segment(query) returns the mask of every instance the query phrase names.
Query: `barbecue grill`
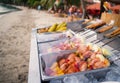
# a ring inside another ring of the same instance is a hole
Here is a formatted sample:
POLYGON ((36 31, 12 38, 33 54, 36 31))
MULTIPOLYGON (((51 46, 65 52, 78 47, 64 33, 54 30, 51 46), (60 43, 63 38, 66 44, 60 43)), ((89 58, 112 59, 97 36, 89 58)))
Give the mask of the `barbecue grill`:
MULTIPOLYGON (((120 37, 119 35, 112 38, 106 38, 104 35, 109 32, 114 30, 116 27, 112 29, 109 31, 102 33, 97 33, 97 32, 99 28, 95 29, 96 30, 88 29, 84 28, 89 24, 84 24, 84 25, 81 23, 85 21, 83 20, 80 21, 72 22, 67 24, 67 28, 72 30, 73 32, 78 34, 85 38, 86 42, 88 42, 98 45, 98 46, 103 47, 110 50, 115 56, 115 58, 111 57, 113 58, 112 61, 114 61, 116 64, 117 65, 113 64, 108 68, 99 69, 95 70, 82 72, 76 73, 71 74, 71 75, 84 74, 89 73, 93 73, 95 75, 96 73, 100 73, 100 74, 95 76, 98 78, 105 75, 107 73, 104 73, 108 71, 112 68, 110 67, 118 66, 120 65, 116 63, 120 62, 120 44, 119 46, 120 42, 120 37)), ((41 34, 45 36, 44 37, 37 33, 37 44, 38 48, 39 62, 40 68, 41 74, 40 72, 41 77, 43 77, 45 78, 40 78, 42 82, 49 83, 50 80, 53 79, 61 79, 69 75, 66 75, 55 77, 44 77, 42 68, 44 67, 41 67, 45 64, 43 62, 45 61, 42 61, 42 59, 41 50, 45 47, 41 48, 41 44, 45 44, 46 46, 49 45, 50 42, 54 42, 59 40, 60 39, 55 40, 57 39, 53 40, 55 39, 45 40, 41 40, 42 37, 43 39, 46 38, 46 39, 49 38, 47 39, 51 38, 49 37, 51 34, 48 35, 48 33, 46 34, 41 34), (48 37, 46 36, 47 34, 48 36, 48 37)), ((59 33, 54 33, 54 37, 56 38, 60 34, 62 33, 57 34, 59 33)))

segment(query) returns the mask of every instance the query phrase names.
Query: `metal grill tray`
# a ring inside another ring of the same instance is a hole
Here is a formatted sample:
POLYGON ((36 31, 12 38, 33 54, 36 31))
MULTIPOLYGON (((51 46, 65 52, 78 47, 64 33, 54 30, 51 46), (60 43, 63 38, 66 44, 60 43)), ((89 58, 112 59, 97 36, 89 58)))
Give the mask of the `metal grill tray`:
POLYGON ((91 73, 92 74, 97 78, 99 78, 105 76, 105 75, 111 68, 115 66, 113 63, 111 64, 112 65, 106 68, 97 69, 93 70, 80 72, 69 74, 67 74, 59 76, 47 76, 44 71, 45 67, 47 66, 51 67, 49 66, 53 64, 53 61, 54 63, 57 59, 57 58, 66 54, 68 54, 74 52, 74 50, 70 51, 71 50, 67 51, 62 51, 54 53, 46 54, 43 56, 39 56, 40 65, 41 77, 42 81, 49 81, 53 79, 62 79, 67 76, 75 75, 86 74, 91 73), (99 73, 96 75, 94 74, 99 73), (48 58, 49 57, 51 58, 48 58))
POLYGON ((73 31, 77 32, 84 31, 84 28, 82 28, 88 25, 86 24, 81 24, 86 20, 79 20, 81 21, 76 21, 67 23, 67 28, 72 30, 73 31))
POLYGON ((62 39, 56 40, 42 43, 39 42, 38 45, 38 50, 41 55, 43 54, 47 54, 52 52, 56 52, 60 50, 60 49, 55 48, 61 43, 66 42, 64 41, 68 40, 68 38, 64 38, 62 39))
POLYGON ((68 38, 69 36, 69 38, 73 36, 74 36, 74 32, 71 30, 69 29, 63 32, 51 32, 39 33, 41 34, 37 33, 36 37, 37 35, 37 43, 45 43, 59 40, 64 38, 68 38))
POLYGON ((63 32, 50 32, 52 33, 48 32, 50 33, 45 33, 37 34, 37 42, 39 43, 43 43, 53 41, 58 40, 65 37, 65 33, 63 32))
MULTIPOLYGON (((120 44, 119 46, 120 42, 120 35, 116 36, 112 38, 106 38, 104 35, 111 32, 117 28, 118 27, 113 27, 113 28, 105 32, 101 33, 97 33, 99 29, 103 27, 108 25, 107 23, 106 25, 96 28, 95 30, 91 29, 87 29, 84 27, 83 26, 84 30, 85 31, 81 31, 79 32, 82 37, 86 38, 87 43, 88 42, 92 42, 90 43, 96 44, 101 47, 104 47, 112 51, 115 50, 119 51, 120 53, 120 44)), ((92 24, 92 22, 90 22, 85 25, 86 26, 92 24)), ((78 33, 77 31, 76 33, 78 33)))

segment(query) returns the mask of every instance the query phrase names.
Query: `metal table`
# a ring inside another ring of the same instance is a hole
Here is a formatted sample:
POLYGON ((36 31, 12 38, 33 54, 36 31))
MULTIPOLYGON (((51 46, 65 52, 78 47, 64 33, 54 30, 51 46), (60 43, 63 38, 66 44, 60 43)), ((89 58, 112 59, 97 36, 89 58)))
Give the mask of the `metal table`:
POLYGON ((31 38, 31 46, 30 53, 29 66, 28 80, 28 83, 41 83, 40 76, 39 66, 38 55, 37 45, 36 34, 36 28, 34 29, 32 29, 31 38))

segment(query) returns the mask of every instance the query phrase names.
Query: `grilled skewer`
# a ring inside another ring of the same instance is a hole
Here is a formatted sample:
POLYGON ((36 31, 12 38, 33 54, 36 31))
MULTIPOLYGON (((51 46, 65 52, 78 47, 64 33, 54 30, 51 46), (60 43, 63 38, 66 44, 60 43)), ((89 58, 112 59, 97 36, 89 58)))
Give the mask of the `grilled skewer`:
POLYGON ((89 25, 85 28, 89 29, 96 29, 98 27, 105 25, 106 23, 102 21, 102 22, 97 23, 89 25))
POLYGON ((113 26, 111 24, 110 26, 106 26, 98 30, 100 31, 97 32, 101 33, 104 32, 113 28, 113 26))
POLYGON ((110 38, 114 37, 118 35, 120 35, 120 31, 114 34, 109 36, 110 38))
POLYGON ((105 37, 110 38, 116 36, 120 34, 120 28, 118 28, 112 32, 105 35, 105 37))

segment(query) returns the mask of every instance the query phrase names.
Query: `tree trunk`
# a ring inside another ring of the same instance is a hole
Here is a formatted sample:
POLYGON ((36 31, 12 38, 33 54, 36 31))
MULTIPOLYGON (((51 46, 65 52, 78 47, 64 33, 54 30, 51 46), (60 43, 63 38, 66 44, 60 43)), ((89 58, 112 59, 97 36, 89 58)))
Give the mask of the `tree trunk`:
POLYGON ((105 1, 106 0, 101 0, 100 11, 100 18, 101 16, 101 15, 105 10, 103 6, 103 5, 105 1))
POLYGON ((80 0, 83 13, 82 18, 83 19, 85 19, 86 15, 86 11, 85 4, 84 0, 80 0))

